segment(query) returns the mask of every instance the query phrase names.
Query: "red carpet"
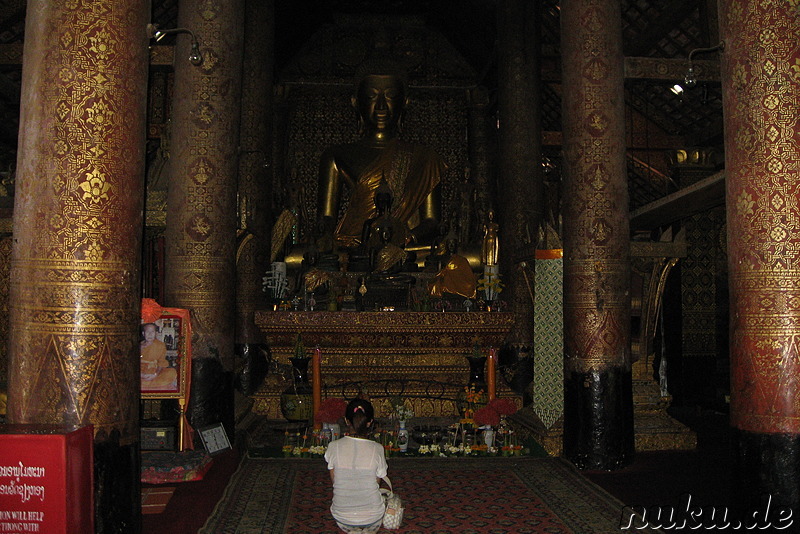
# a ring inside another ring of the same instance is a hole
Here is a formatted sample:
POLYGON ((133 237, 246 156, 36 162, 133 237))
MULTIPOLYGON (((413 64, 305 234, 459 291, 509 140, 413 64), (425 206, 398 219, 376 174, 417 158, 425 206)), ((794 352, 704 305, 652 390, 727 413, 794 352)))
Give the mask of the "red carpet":
MULTIPOLYGON (((398 534, 524 534, 528 533, 579 534, 618 532, 622 504, 607 493, 587 480, 573 467, 564 460, 552 458, 460 458, 456 459, 389 459, 389 475, 407 505, 404 523, 398 534)), ((337 529, 330 515, 331 486, 324 461, 297 459, 246 459, 231 480, 224 497, 200 533, 205 534, 307 534, 336 533, 337 529)))
MULTIPOLYGON (((229 479, 236 469, 240 459, 240 453, 234 449, 214 457, 214 462, 202 480, 173 484, 176 488, 172 497, 163 512, 158 514, 142 515, 142 534, 195 534, 202 527, 208 516, 209 511, 213 509, 217 501, 221 498, 229 479)), ((143 491, 152 487, 164 487, 143 485, 143 491)))

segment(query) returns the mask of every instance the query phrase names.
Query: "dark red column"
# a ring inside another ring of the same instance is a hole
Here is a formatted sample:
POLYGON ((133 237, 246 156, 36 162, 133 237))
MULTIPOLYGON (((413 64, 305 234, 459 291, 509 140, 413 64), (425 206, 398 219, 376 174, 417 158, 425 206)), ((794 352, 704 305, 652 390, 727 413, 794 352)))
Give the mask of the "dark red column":
POLYGON ((726 43, 721 62, 724 103, 730 303, 731 391, 731 426, 736 430, 738 461, 736 474, 742 509, 756 509, 762 496, 772 495, 774 506, 792 506, 796 515, 800 507, 800 222, 800 123, 800 80, 797 69, 800 64, 800 19, 796 6, 786 2, 768 3, 746 0, 739 2, 719 2, 721 34, 726 43))
POLYGON ((274 0, 246 0, 245 35, 246 46, 244 50, 243 71, 248 73, 242 80, 241 141, 238 183, 239 218, 236 261, 236 352, 238 360, 236 367, 240 370, 236 383, 243 393, 250 394, 257 390, 266 373, 267 361, 263 352, 262 335, 254 321, 254 310, 266 307, 265 293, 262 289, 262 279, 268 269, 271 244, 270 225, 272 218, 270 206, 272 175, 270 137, 272 117, 274 38, 274 0))
POLYGON ((192 318, 193 342, 192 388, 189 409, 190 422, 196 427, 222 421, 231 433, 233 429, 233 376, 234 368, 236 204, 244 15, 244 1, 207 2, 200 0, 181 1, 178 25, 193 31, 200 43, 203 61, 199 66, 189 63, 190 40, 188 35, 178 35, 175 44, 171 161, 167 200, 165 305, 189 309, 192 318))
POLYGON ((95 426, 95 474, 96 532, 137 532, 139 527, 139 370, 140 276, 148 55, 147 26, 150 2, 133 0, 100 0, 92 2, 29 0, 27 10, 24 54, 10 295, 9 384, 8 418, 11 423, 95 426))
POLYGON ((501 227, 500 268, 507 288, 500 297, 508 302, 517 319, 509 338, 510 343, 527 350, 532 346, 534 322, 533 297, 533 260, 536 238, 543 214, 544 188, 541 169, 541 124, 539 75, 538 3, 525 0, 501 0, 498 4, 498 41, 499 111, 500 115, 499 144, 498 214, 501 227))
POLYGON ((624 120, 623 63, 620 6, 617 0, 563 0, 561 6, 563 117, 563 174, 565 407, 564 454, 580 468, 613 469, 622 467, 632 459, 634 448, 630 345, 630 263, 627 183, 624 120))

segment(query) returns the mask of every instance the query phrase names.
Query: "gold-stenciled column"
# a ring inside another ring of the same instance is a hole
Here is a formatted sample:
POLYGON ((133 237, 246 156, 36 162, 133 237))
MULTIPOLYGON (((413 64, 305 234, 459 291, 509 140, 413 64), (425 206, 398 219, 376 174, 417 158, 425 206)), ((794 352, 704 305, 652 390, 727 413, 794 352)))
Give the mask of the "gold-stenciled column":
POLYGON ((254 310, 266 306, 266 295, 262 288, 262 280, 269 266, 271 242, 270 230, 271 212, 270 206, 271 190, 271 148, 269 143, 272 117, 274 38, 274 0, 246 0, 245 40, 247 44, 244 51, 243 68, 248 74, 242 81, 241 149, 238 180, 238 200, 239 220, 236 261, 237 284, 236 289, 236 353, 238 360, 236 366, 240 371, 237 377, 237 387, 248 396, 257 390, 267 371, 262 335, 254 321, 254 310))
POLYGON ((100 0, 92 2, 73 2, 65 0, 28 0, 26 21, 11 276, 9 356, 9 423, 94 425, 96 532, 138 532, 140 504, 138 454, 140 279, 148 44, 146 30, 151 4, 142 0, 100 0))
POLYGON ((496 156, 497 149, 496 122, 489 111, 490 105, 490 95, 488 89, 482 85, 469 89, 468 96, 469 103, 467 136, 468 140, 468 153, 475 198, 474 205, 476 221, 474 229, 469 229, 475 236, 480 236, 483 226, 487 221, 492 199, 495 195, 494 178, 490 163, 496 156))
POLYGON ((565 354, 564 431, 564 455, 580 468, 614 470, 631 462, 634 452, 634 440, 630 337, 630 247, 624 113, 623 62, 620 6, 618 0, 563 0, 561 6, 563 121, 564 345, 565 354))
POLYGON ((500 0, 498 4, 498 73, 500 86, 498 100, 499 115, 499 142, 498 217, 500 225, 500 268, 506 287, 500 298, 510 303, 510 311, 515 312, 516 322, 508 340, 522 355, 532 349, 534 323, 533 290, 535 243, 544 208, 544 188, 541 169, 541 90, 538 83, 540 66, 539 57, 538 3, 524 0, 500 0))
POLYGON ((800 135, 800 47, 796 36, 800 35, 800 16, 796 2, 768 2, 746 0, 720 3, 720 30, 726 46, 720 55, 724 113, 727 228, 730 301, 730 339, 731 383, 730 424, 734 428, 736 508, 744 514, 760 509, 769 495, 773 512, 768 516, 777 532, 797 523, 797 512, 800 507, 800 305, 800 135))
POLYGON ((195 428, 222 421, 233 436, 233 382, 235 303, 236 188, 239 132, 244 13, 244 0, 217 2, 206 0, 181 1, 178 26, 192 30, 199 41, 203 59, 199 67, 188 62, 191 41, 189 35, 177 35, 175 48, 171 157, 167 202, 165 280, 165 305, 188 309, 191 315, 193 334, 192 384, 189 411, 190 422, 195 428))

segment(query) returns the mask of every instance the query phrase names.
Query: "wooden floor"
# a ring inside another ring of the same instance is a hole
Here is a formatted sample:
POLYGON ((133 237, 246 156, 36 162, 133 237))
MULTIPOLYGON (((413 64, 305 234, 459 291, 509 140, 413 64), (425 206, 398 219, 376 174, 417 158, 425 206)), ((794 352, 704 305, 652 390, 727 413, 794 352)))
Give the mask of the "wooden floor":
MULTIPOLYGON (((693 502, 703 506, 728 506, 731 486, 730 444, 727 415, 711 411, 687 410, 672 412, 674 416, 698 432, 698 448, 693 451, 667 451, 638 453, 630 466, 616 472, 584 472, 588 478, 629 506, 679 506, 681 495, 692 494, 693 502)), ((194 534, 205 522, 223 492, 228 479, 236 469, 241 454, 235 450, 215 458, 215 463, 203 481, 179 484, 163 513, 146 515, 142 519, 142 534, 194 534)))

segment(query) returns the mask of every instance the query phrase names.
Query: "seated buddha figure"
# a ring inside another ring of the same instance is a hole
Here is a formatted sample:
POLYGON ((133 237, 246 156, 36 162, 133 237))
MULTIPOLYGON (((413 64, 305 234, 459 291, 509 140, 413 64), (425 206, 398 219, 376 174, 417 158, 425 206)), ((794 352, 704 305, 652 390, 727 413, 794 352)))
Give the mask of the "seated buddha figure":
POLYGON ((407 101, 405 80, 400 71, 385 63, 379 68, 363 68, 357 79, 355 93, 351 100, 359 116, 363 135, 357 142, 329 147, 321 156, 318 192, 318 217, 328 221, 326 226, 333 229, 338 246, 350 250, 358 249, 364 236, 364 223, 377 215, 375 195, 381 183, 385 181, 393 202, 389 216, 407 226, 406 241, 407 248, 428 243, 435 234, 440 216, 440 180, 447 167, 441 157, 429 148, 401 140, 398 136, 400 123, 407 101), (349 203, 341 219, 337 222, 344 186, 349 187, 349 203))
POLYGON ((442 297, 448 294, 457 295, 468 298, 476 298, 477 279, 467 259, 457 253, 458 244, 456 239, 450 237, 446 242, 446 261, 441 269, 430 281, 428 286, 429 294, 434 297, 442 297))
POLYGON ((378 229, 381 227, 392 226, 392 235, 391 242, 396 245, 402 247, 406 246, 408 230, 403 221, 395 218, 391 215, 392 211, 393 198, 388 183, 382 179, 374 195, 374 203, 376 210, 375 215, 364 222, 360 244, 359 246, 365 250, 370 250, 382 244, 383 237, 378 229))

